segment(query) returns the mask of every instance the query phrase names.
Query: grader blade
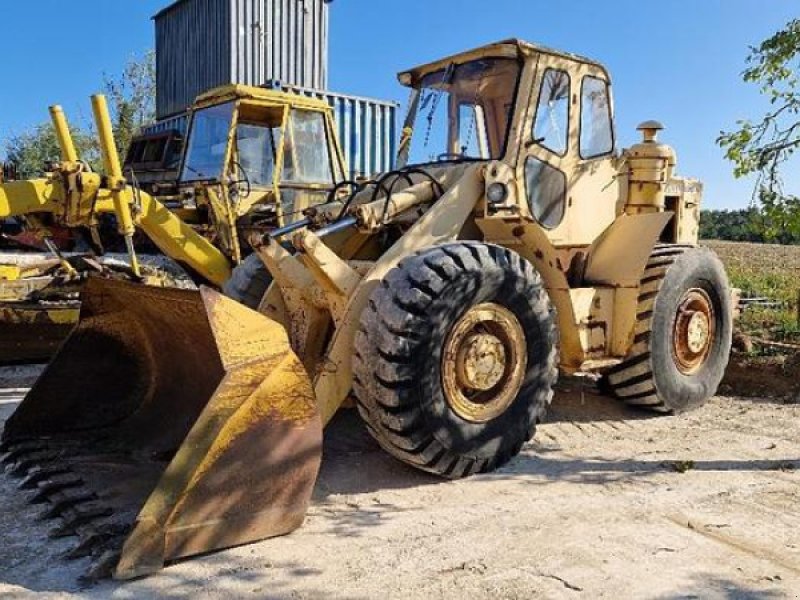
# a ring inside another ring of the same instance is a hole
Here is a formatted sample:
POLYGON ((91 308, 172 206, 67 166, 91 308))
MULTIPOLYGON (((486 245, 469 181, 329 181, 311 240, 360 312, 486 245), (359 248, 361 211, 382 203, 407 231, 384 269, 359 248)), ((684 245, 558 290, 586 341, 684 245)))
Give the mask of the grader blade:
POLYGON ((305 515, 321 461, 322 428, 310 379, 292 351, 284 327, 212 291, 195 292, 92 279, 83 293, 80 323, 6 425, 2 439, 10 472, 24 478, 21 487, 34 490, 33 501, 46 504, 43 516, 62 519, 52 536, 78 536, 78 544, 66 557, 93 556, 88 579, 112 576, 123 580, 157 572, 167 561, 289 533, 301 525, 305 515))

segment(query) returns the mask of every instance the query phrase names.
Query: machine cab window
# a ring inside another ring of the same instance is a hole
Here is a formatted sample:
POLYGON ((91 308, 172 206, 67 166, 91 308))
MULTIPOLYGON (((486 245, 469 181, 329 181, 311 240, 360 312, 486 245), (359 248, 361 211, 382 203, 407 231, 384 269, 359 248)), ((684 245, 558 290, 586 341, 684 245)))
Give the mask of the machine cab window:
POLYGON ((610 96, 607 81, 587 75, 582 81, 581 102, 581 115, 580 156, 584 159, 591 159, 609 154, 613 151, 614 143, 610 96))
POLYGON ((263 124, 249 123, 240 123, 237 127, 237 138, 238 162, 242 170, 247 174, 252 185, 258 187, 266 187, 271 186, 273 182, 277 149, 281 141, 281 132, 279 127, 271 127, 263 124))
POLYGON ((544 74, 538 103, 534 128, 534 139, 545 148, 560 156, 564 156, 567 151, 569 130, 570 78, 566 71, 554 69, 547 69, 544 74))
POLYGON ((235 102, 229 102, 197 111, 194 116, 181 178, 181 182, 218 181, 222 179, 228 143, 229 132, 235 109, 235 102))
POLYGON ((329 153, 325 121, 323 113, 301 110, 293 110, 292 118, 285 136, 284 151, 284 160, 282 181, 289 183, 312 183, 332 185, 333 179, 332 158, 329 153))
POLYGON ((451 161, 501 159, 505 153, 509 126, 513 112, 516 92, 521 71, 520 63, 516 59, 504 58, 483 58, 459 64, 452 63, 442 69, 426 74, 412 84, 413 88, 409 121, 414 131, 409 160, 410 164, 426 164, 451 161))

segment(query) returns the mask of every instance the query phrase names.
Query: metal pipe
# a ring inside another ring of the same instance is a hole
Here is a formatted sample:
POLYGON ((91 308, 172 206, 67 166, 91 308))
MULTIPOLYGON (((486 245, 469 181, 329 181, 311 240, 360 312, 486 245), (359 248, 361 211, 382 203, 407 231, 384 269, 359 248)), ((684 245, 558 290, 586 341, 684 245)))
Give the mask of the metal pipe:
POLYGON ((77 162, 79 159, 65 114, 61 106, 56 105, 49 107, 49 110, 60 150, 61 150, 61 160, 67 162, 77 162))
POLYGON ((264 236, 263 241, 266 242, 270 239, 275 239, 294 232, 298 230, 311 225, 312 221, 309 219, 305 219, 274 230, 264 236))
POLYGON ((326 226, 316 231, 317 237, 322 238, 342 231, 349 228, 357 225, 358 221, 356 217, 350 216, 326 226))
POLYGON ((142 276, 133 243, 133 236, 135 232, 135 227, 130 205, 123 191, 126 185, 114 137, 107 101, 104 95, 93 95, 92 104, 106 174, 108 177, 118 223, 119 233, 125 237, 129 255, 131 269, 137 277, 142 276))

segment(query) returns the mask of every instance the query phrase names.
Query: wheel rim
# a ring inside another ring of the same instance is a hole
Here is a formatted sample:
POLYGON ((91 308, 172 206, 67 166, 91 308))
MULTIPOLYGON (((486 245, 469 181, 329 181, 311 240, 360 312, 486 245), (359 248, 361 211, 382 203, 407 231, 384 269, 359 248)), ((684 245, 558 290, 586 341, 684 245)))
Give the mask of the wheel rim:
POLYGON ((465 420, 476 423, 484 423, 500 416, 512 403, 521 389, 527 366, 527 350, 525 333, 517 317, 507 309, 492 302, 472 307, 454 326, 446 339, 442 360, 442 380, 446 399, 453 411, 465 420))
POLYGON ((675 361, 678 368, 684 375, 692 375, 698 372, 705 364, 710 356, 716 331, 715 313, 713 303, 707 292, 701 289, 692 289, 685 294, 680 303, 676 316, 673 334, 673 345, 675 361))

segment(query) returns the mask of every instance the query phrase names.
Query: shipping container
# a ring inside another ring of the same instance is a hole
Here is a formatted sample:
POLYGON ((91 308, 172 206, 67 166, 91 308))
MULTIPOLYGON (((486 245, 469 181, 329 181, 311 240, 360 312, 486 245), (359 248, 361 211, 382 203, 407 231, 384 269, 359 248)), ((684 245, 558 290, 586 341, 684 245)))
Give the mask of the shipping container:
POLYGON ((179 0, 155 15, 157 67, 157 116, 162 119, 184 112, 199 94, 208 89, 231 83, 259 86, 274 80, 307 88, 324 89, 328 87, 328 36, 330 0, 179 0))
MULTIPOLYGON (((311 89, 272 82, 264 86, 272 89, 288 91, 325 100, 332 107, 339 134, 339 142, 348 166, 350 178, 369 177, 392 170, 395 163, 399 138, 397 124, 399 104, 392 102, 311 89)), ((189 123, 189 116, 185 113, 163 119, 143 129, 142 136, 173 131, 186 135, 189 123)))

